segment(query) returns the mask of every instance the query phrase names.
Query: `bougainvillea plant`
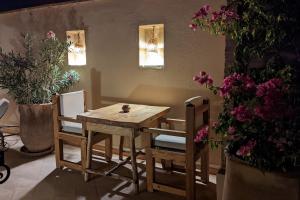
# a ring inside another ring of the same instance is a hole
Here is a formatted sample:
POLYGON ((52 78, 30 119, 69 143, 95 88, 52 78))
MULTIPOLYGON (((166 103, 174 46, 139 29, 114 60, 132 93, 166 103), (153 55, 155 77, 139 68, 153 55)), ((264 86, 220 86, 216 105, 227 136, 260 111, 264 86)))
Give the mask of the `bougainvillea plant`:
MULTIPOLYGON (((290 43, 286 42, 298 36, 287 33, 295 33, 292 27, 286 26, 294 23, 294 29, 299 29, 299 19, 294 17, 290 4, 283 1, 271 2, 253 0, 249 1, 230 1, 232 3, 215 11, 209 5, 205 5, 196 12, 189 27, 194 31, 198 28, 209 32, 215 35, 224 35, 230 38, 235 45, 233 63, 226 72, 222 85, 218 86, 214 85, 213 77, 203 71, 194 77, 194 81, 205 86, 215 94, 220 95, 224 100, 223 110, 220 114, 218 120, 213 126, 217 134, 222 136, 227 154, 238 158, 253 166, 257 167, 263 170, 280 170, 285 171, 294 169, 299 158, 300 134, 297 114, 294 109, 297 102, 294 71, 295 67, 283 56, 282 49, 286 49, 290 43), (253 59, 263 60, 263 65, 258 68, 251 67, 253 59), (273 23, 271 27, 256 19, 263 18, 273 23), (281 33, 277 37, 275 33, 281 33)), ((207 127, 198 131, 194 140, 196 144, 209 142, 213 146, 218 146, 221 141, 208 137, 207 127)), ((291 47, 297 57, 297 49, 291 47)))
POLYGON ((73 70, 65 71, 65 60, 68 49, 69 43, 60 41, 55 35, 54 31, 50 31, 46 34, 46 38, 42 40, 37 44, 34 45, 33 38, 30 34, 23 35, 24 39, 24 54, 12 52, 4 53, 0 47, 0 88, 4 89, 8 89, 9 94, 20 104, 35 104, 50 103, 52 95, 67 89, 79 81, 79 74, 73 70))

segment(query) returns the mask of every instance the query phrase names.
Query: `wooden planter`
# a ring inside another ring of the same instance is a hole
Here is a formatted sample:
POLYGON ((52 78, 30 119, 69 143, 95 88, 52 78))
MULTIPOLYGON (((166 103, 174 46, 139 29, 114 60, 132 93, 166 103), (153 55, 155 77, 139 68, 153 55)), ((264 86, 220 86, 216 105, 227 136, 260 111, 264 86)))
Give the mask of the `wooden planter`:
POLYGON ((226 171, 224 184, 223 195, 222 200, 300 200, 300 178, 299 173, 290 174, 263 172, 255 168, 246 165, 238 161, 230 159, 227 159, 226 171))
POLYGON ((53 147, 54 140, 53 131, 52 108, 52 104, 33 104, 31 105, 19 105, 20 119, 20 136, 25 148, 22 149, 23 152, 34 153, 39 153, 51 150, 53 147))

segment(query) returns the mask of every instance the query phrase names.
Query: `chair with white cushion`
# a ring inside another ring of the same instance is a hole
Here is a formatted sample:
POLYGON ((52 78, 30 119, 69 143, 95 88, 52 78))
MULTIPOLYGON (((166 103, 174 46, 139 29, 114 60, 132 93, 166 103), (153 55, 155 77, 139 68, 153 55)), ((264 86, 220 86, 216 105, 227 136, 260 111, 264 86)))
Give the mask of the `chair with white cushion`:
POLYGON ((209 104, 209 100, 199 96, 190 99, 185 102, 186 112, 185 120, 175 119, 165 119, 165 123, 169 125, 170 129, 156 128, 144 128, 143 131, 146 132, 148 139, 146 150, 147 186, 147 191, 152 192, 154 190, 158 190, 184 196, 189 200, 195 200, 196 161, 201 158, 201 173, 200 171, 201 182, 206 183, 208 182, 208 166, 209 162, 208 145, 204 144, 197 147, 194 141, 195 135, 199 129, 209 126, 209 112, 210 108, 209 104), (185 169, 186 177, 186 189, 181 189, 160 183, 155 180, 155 159, 170 162, 182 167, 185 169), (184 126, 185 130, 174 130, 175 124, 184 126), (148 142, 151 140, 152 138, 152 142, 148 142))
MULTIPOLYGON (((75 91, 77 92, 72 92, 53 96, 52 100, 53 106, 53 116, 54 134, 55 148, 56 164, 57 168, 67 167, 72 169, 81 171, 85 172, 86 155, 87 147, 87 133, 84 127, 84 122, 79 121, 76 119, 77 115, 87 111, 86 104, 86 96, 85 91, 75 91), (81 150, 81 162, 77 163, 65 160, 64 158, 63 145, 65 143, 70 144, 74 146, 79 146, 81 150)), ((93 145, 101 141, 105 140, 105 154, 106 160, 110 160, 112 156, 112 136, 105 134, 97 134, 97 138, 94 138, 93 145)))

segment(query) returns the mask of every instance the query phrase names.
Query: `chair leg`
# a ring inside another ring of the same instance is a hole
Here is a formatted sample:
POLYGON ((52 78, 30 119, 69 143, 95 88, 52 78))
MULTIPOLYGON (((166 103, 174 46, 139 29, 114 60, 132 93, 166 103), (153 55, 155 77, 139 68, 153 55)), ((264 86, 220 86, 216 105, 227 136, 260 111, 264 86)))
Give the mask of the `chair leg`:
POLYGON ((195 164, 194 160, 189 160, 188 158, 187 162, 186 171, 186 199, 189 200, 194 200, 195 198, 195 164))
MULTIPOLYGON (((81 154, 82 156, 85 155, 84 159, 83 157, 82 160, 82 164, 84 172, 84 180, 87 181, 89 180, 89 175, 86 169, 89 169, 91 167, 92 153, 92 141, 93 133, 92 131, 88 131, 87 145, 86 143, 84 149, 83 144, 82 145, 81 154)), ((86 141, 86 140, 82 140, 82 143, 87 142, 86 141)))
POLYGON ((208 183, 209 181, 209 149, 207 145, 203 150, 203 152, 201 156, 201 179, 203 182, 204 183, 208 183))
POLYGON ((55 139, 54 145, 55 151, 56 167, 57 168, 62 169, 62 166, 60 165, 60 161, 64 159, 63 156, 63 141, 61 140, 57 137, 55 139))
POLYGON ((120 137, 119 152, 119 160, 123 160, 123 152, 124 140, 124 136, 122 136, 120 137))
POLYGON ((105 139, 105 153, 106 161, 109 161, 107 162, 111 161, 112 157, 112 135, 109 135, 108 138, 105 139))
POLYGON ((130 138, 130 143, 131 157, 132 171, 133 175, 134 191, 136 195, 139 191, 139 181, 137 168, 136 157, 135 139, 135 130, 133 130, 132 136, 130 138))

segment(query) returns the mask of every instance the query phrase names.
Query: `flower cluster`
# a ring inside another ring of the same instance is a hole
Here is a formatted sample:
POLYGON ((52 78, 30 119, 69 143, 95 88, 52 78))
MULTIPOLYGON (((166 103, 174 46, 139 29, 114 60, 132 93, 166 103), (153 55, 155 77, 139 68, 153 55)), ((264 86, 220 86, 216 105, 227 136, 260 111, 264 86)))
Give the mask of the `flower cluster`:
POLYGON ((239 106, 234 108, 230 113, 237 121, 242 122, 249 122, 252 118, 252 114, 251 110, 247 107, 243 105, 239 105, 239 106))
POLYGON ((54 32, 53 31, 49 31, 49 33, 48 31, 46 35, 47 39, 55 39, 55 37, 56 37, 54 32))
POLYGON ((195 31, 198 27, 210 30, 216 34, 223 33, 226 28, 228 25, 233 23, 239 19, 239 17, 236 12, 235 12, 227 6, 221 6, 220 10, 216 11, 212 10, 210 5, 203 5, 194 15, 191 23, 189 26, 191 29, 195 31))
POLYGON ((208 16, 206 15, 208 15, 211 8, 211 6, 206 4, 207 5, 203 5, 199 10, 200 11, 197 11, 194 15, 193 19, 202 18, 202 19, 206 17, 208 16))
POLYGON ((193 80, 198 82, 201 85, 208 84, 206 85, 211 85, 213 84, 213 80, 211 76, 205 72, 203 71, 202 70, 199 74, 193 77, 193 80))
POLYGON ((239 16, 234 11, 230 9, 226 6, 221 6, 221 9, 218 11, 213 11, 211 17, 211 22, 214 22, 219 20, 223 20, 229 22, 233 20, 238 20, 239 18, 239 16))
POLYGON ((256 85, 252 78, 247 75, 235 73, 232 74, 224 78, 223 83, 223 84, 220 88, 220 95, 223 97, 229 97, 231 92, 236 88, 244 90, 248 92, 251 91, 255 90, 256 85))
POLYGON ((197 132, 197 133, 194 139, 194 142, 197 143, 201 143, 208 139, 209 129, 209 128, 210 127, 206 126, 202 128, 197 132))
POLYGON ((236 153, 236 155, 244 157, 245 156, 249 156, 251 155, 251 151, 253 150, 256 145, 256 141, 254 140, 250 140, 244 145, 242 145, 236 153))
MULTIPOLYGON (((289 89, 282 78, 272 78, 262 83, 258 84, 255 83, 253 78, 249 75, 238 73, 234 73, 225 77, 220 88, 213 85, 213 80, 211 76, 205 72, 202 71, 192 79, 201 85, 209 85, 209 89, 213 91, 217 90, 219 93, 226 101, 223 112, 219 117, 219 121, 214 123, 214 129, 225 134, 225 137, 230 145, 230 153, 246 160, 257 159, 252 157, 251 151, 258 148, 256 144, 261 142, 268 143, 269 148, 275 149, 277 153, 282 153, 289 147, 288 144, 292 143, 289 140, 285 130, 278 122, 288 120, 291 113, 289 109, 285 98, 287 95, 289 89), (257 136, 257 132, 262 130, 256 126, 265 127, 264 133, 266 138, 258 140, 257 136)), ((207 142, 212 145, 215 141, 213 140, 207 140, 207 133, 205 129, 199 131, 194 139, 195 143, 207 142)))
POLYGON ((278 138, 275 138, 271 136, 268 138, 268 142, 269 142, 275 145, 275 147, 279 150, 277 151, 283 152, 285 150, 285 146, 287 145, 291 145, 291 142, 289 143, 286 138, 282 137, 278 138))
POLYGON ((285 116, 287 108, 284 102, 284 96, 283 96, 287 89, 284 85, 282 80, 278 78, 274 78, 257 86, 256 96, 262 99, 262 104, 257 106, 255 109, 255 114, 259 117, 265 120, 277 119, 278 118, 285 116))

